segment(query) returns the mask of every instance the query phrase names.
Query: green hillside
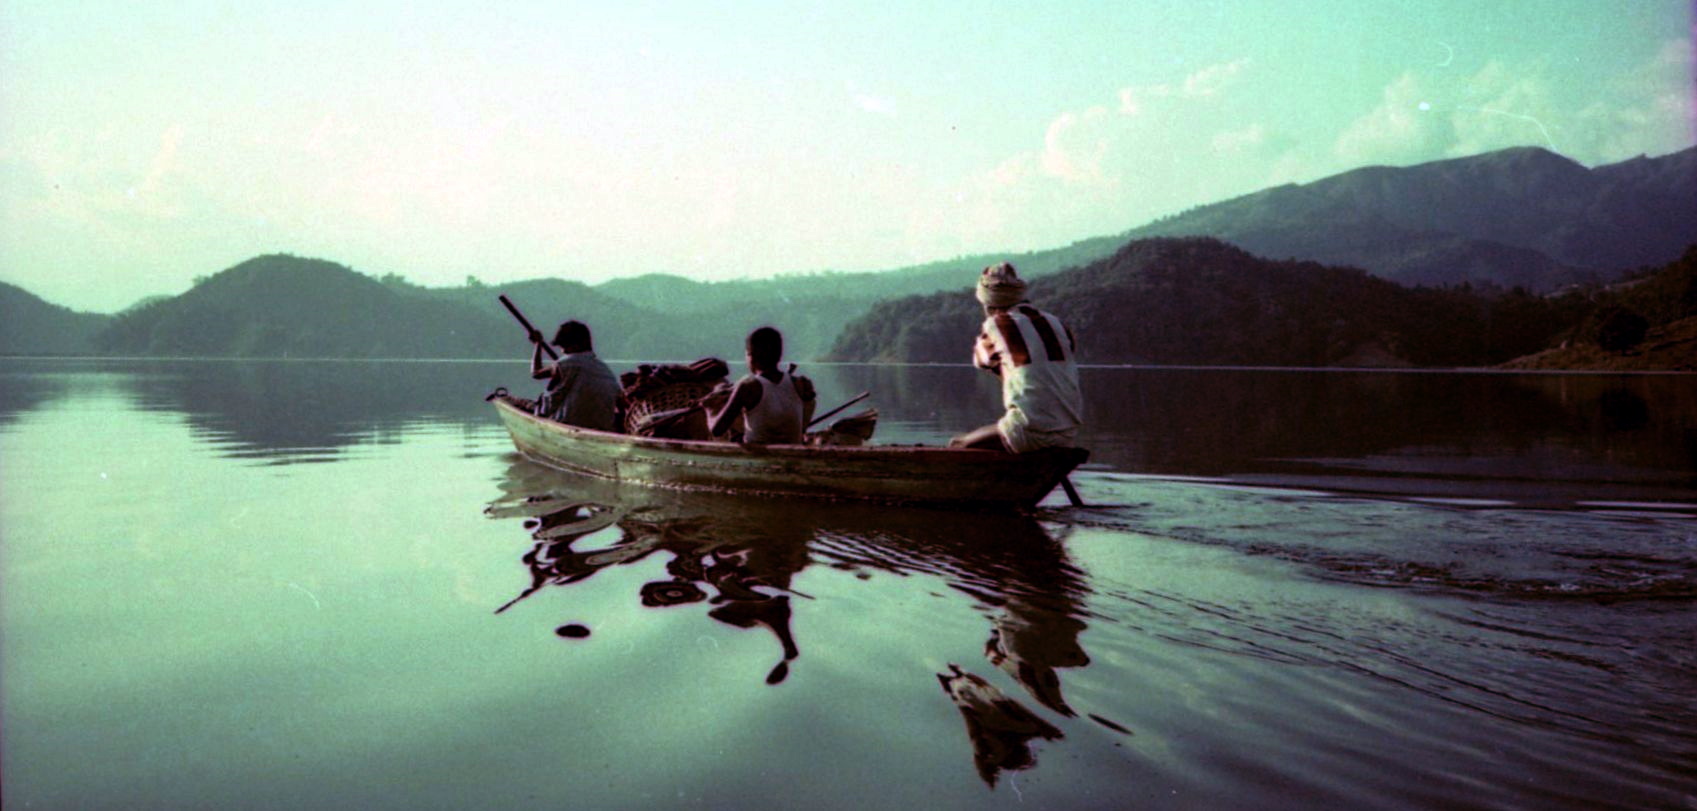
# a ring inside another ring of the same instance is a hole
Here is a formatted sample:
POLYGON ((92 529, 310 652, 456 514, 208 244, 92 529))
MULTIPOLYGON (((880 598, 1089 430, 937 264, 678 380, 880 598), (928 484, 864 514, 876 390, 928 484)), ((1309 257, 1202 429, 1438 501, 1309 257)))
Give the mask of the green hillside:
MULTIPOLYGON (((1084 241, 1060 248, 1024 253, 976 255, 877 272, 836 272, 784 275, 768 279, 713 282, 700 282, 669 274, 653 274, 605 282, 594 287, 594 291, 662 316, 680 332, 699 337, 701 346, 732 346, 731 354, 740 354, 741 340, 752 327, 769 323, 786 333, 787 355, 797 360, 824 357, 845 325, 881 301, 937 291, 970 289, 980 268, 999 261, 1013 261, 1035 278, 1106 256, 1121 240, 1110 237, 1084 241)), ((677 341, 658 344, 652 352, 664 347, 678 352, 677 341)))
MULTIPOLYGON (((1468 289, 1409 289, 1354 269, 1323 266, 1312 262, 1270 261, 1210 238, 1162 238, 1131 242, 1110 258, 1033 283, 1032 302, 1061 316, 1077 333, 1084 362, 1229 365, 1384 365, 1451 366, 1495 363, 1541 348, 1574 319, 1583 304, 1578 298, 1547 299, 1520 292, 1486 298, 1468 289)), ((831 351, 835 359, 922 362, 963 362, 982 316, 974 297, 964 291, 892 301, 850 324, 831 351)))
POLYGON ((1575 283, 1612 281, 1623 269, 1672 261, 1697 234, 1697 148, 1588 169, 1548 150, 1527 146, 1407 167, 1364 167, 1304 184, 1286 184, 1163 218, 1124 234, 1125 239, 1165 236, 1213 236, 1263 256, 1303 258, 1358 267, 1405 284, 1448 285, 1467 283, 1550 291, 1575 283))
POLYGON ((0 355, 89 355, 96 351, 94 337, 112 318, 106 315, 76 312, 67 308, 52 304, 17 286, 0 281, 0 355))
POLYGON ((499 341, 501 323, 492 315, 449 302, 401 293, 334 262, 270 254, 252 259, 213 275, 180 296, 155 302, 118 316, 96 341, 101 351, 113 354, 262 357, 490 357, 514 353, 510 342, 499 341))
POLYGON ((452 289, 415 286, 392 274, 378 281, 334 262, 273 254, 252 259, 211 276, 180 296, 152 300, 116 316, 94 343, 99 352, 117 355, 326 358, 525 358, 530 350, 524 332, 499 303, 498 296, 506 293, 547 337, 562 320, 579 319, 590 325, 600 356, 626 360, 687 360, 709 355, 737 359, 747 332, 764 324, 776 325, 790 336, 790 358, 814 358, 847 320, 847 305, 828 298, 812 297, 802 305, 778 299, 723 305, 704 311, 664 315, 600 293, 581 283, 550 278, 490 286, 473 281, 452 289))

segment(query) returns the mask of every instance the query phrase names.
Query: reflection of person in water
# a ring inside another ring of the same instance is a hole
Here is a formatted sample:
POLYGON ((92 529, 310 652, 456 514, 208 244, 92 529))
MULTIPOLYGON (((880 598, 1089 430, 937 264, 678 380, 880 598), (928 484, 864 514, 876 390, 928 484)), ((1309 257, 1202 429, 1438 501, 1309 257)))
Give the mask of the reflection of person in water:
MULTIPOLYGON (((1086 589, 1065 557, 1064 549, 1034 522, 1021 522, 1004 529, 999 539, 1017 545, 1006 550, 1009 559, 988 558, 979 566, 966 569, 971 575, 989 575, 987 584, 965 576, 957 587, 981 592, 995 608, 985 649, 987 661, 1012 676, 1040 705, 1069 718, 1076 714, 1064 698, 1057 668, 1086 666, 1090 660, 1078 641, 1085 628, 1081 599, 1086 589)), ((950 674, 937 674, 945 689, 962 713, 974 751, 974 762, 982 779, 994 787, 998 771, 1026 769, 1036 764, 1028 744, 1034 738, 1061 739, 1061 731, 981 678, 952 664, 950 674)))
MULTIPOLYGON (((1080 572, 1068 561, 1064 548, 1035 520, 1020 517, 961 515, 946 523, 924 514, 882 514, 875 531, 857 532, 836 528, 815 542, 815 554, 851 567, 935 575, 983 605, 992 628, 985 649, 986 660, 1007 673, 1042 706, 1067 718, 1076 714, 1064 697, 1057 669, 1083 666, 1090 662, 1078 639, 1085 629, 1083 600, 1088 591, 1080 572)), ((980 676, 954 664, 936 676, 962 714, 980 777, 993 786, 1000 771, 1029 768, 1036 762, 1029 745, 1033 739, 1061 739, 1060 730, 980 676)))
POLYGON ((497 610, 497 614, 549 584, 563 585, 584 581, 608 566, 635 563, 660 550, 674 555, 664 566, 669 578, 646 583, 638 593, 643 606, 660 609, 708 601, 713 606, 706 614, 716 620, 738 628, 766 627, 778 639, 782 657, 765 680, 775 685, 787 677, 789 662, 800 655, 791 631, 790 579, 808 563, 806 532, 785 531, 780 524, 749 524, 708 515, 658 520, 639 519, 624 509, 591 503, 541 500, 525 502, 544 510, 532 524, 535 546, 522 558, 531 571, 532 583, 523 593, 497 610), (612 546, 579 551, 573 543, 615 524, 621 535, 612 546))
POLYGON ((1069 717, 1076 715, 1062 696, 1060 680, 1055 668, 1084 667, 1090 660, 1077 639, 1087 625, 1074 614, 1079 610, 1077 604, 1064 600, 1035 599, 1014 595, 992 621, 993 627, 984 651, 989 662, 1011 675, 1039 702, 1053 711, 1069 717))
POLYGON ((681 531, 674 525, 651 525, 651 530, 676 541, 665 546, 676 556, 665 566, 671 580, 649 582, 642 588, 643 604, 654 608, 700 601, 708 597, 698 584, 706 584, 718 593, 707 616, 731 626, 742 628, 767 627, 779 641, 783 659, 767 674, 767 684, 778 684, 788 675, 788 663, 800 654, 790 630, 790 596, 786 593, 772 594, 768 591, 788 592, 792 575, 807 565, 806 535, 793 536, 788 540, 743 528, 740 540, 727 541, 719 537, 721 528, 708 521, 693 534, 681 531))
POLYGON ((1035 758, 1030 749, 1030 741, 1035 738, 1057 740, 1064 737, 1061 731, 1006 695, 979 676, 962 670, 958 665, 949 664, 950 672, 936 674, 944 690, 961 711, 974 752, 974 763, 981 778, 993 788, 1000 771, 1025 769, 1035 765, 1035 758))
MULTIPOLYGON (((936 678, 963 715, 978 774, 993 786, 1000 772, 1033 766, 1032 740, 1060 740, 1062 730, 1038 714, 1046 710, 1068 718, 1076 713, 1066 700, 1058 670, 1089 664, 1079 639, 1085 628, 1087 585, 1060 542, 1031 517, 961 513, 942 519, 930 511, 890 510, 821 503, 800 506, 784 501, 622 491, 596 496, 541 496, 532 484, 521 481, 510 487, 513 507, 490 506, 490 515, 532 515, 535 546, 524 558, 532 577, 531 587, 514 602, 548 585, 580 582, 609 566, 640 561, 657 551, 671 552, 663 577, 641 586, 642 603, 657 609, 708 603, 708 617, 739 628, 766 627, 779 642, 783 657, 767 676, 768 684, 783 681, 799 651, 791 632, 792 578, 815 560, 837 569, 930 577, 971 598, 983 609, 991 628, 984 652, 990 664, 1006 672, 1037 703, 1029 707, 980 675, 954 664, 936 678), (610 527, 618 530, 618 541, 602 548, 582 548, 589 535, 610 527), (643 506, 600 507, 624 499, 643 506)), ((518 462, 509 476, 522 476, 529 466, 518 462)), ((1123 733, 1124 729, 1092 714, 1091 719, 1123 733)))
POLYGON ((880 549, 886 558, 899 551, 912 550, 915 554, 903 557, 893 568, 934 569, 960 591, 974 596, 990 609, 991 632, 984 648, 987 660, 1013 677, 1036 701, 1065 716, 1075 715, 1062 696, 1062 687, 1055 669, 1086 666, 1090 660, 1078 641, 1086 626, 1082 601, 1087 589, 1077 569, 1069 563, 1064 548, 1033 519, 1002 516, 962 516, 942 529, 932 520, 917 518, 902 534, 902 549, 880 549))

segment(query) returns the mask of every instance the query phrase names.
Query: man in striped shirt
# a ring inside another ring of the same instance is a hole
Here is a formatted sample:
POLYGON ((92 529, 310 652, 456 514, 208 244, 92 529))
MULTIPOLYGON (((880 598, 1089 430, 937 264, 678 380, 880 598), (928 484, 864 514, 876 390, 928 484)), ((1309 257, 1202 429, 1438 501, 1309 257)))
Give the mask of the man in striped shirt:
POLYGON ((1057 318, 1026 302, 1026 286, 1010 263, 1003 263, 983 269, 975 292, 987 315, 973 349, 973 364, 1000 377, 1005 413, 998 421, 954 438, 950 446, 996 449, 1020 454, 1046 447, 1072 446, 1084 412, 1076 361, 1076 343, 1072 332, 1057 318))

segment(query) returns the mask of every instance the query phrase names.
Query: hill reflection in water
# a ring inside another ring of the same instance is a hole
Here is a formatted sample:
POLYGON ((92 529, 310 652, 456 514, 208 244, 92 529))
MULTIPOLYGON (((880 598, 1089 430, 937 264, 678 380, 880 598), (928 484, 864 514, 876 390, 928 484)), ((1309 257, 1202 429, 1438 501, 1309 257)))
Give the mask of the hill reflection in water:
MULTIPOLYGON (((1075 483, 1104 472, 1221 478, 1233 482, 1464 502, 1560 507, 1697 501, 1697 391, 1688 375, 1576 375, 1106 367, 1085 369, 1086 423, 1079 440, 1093 455, 1075 483)), ((533 387, 519 362, 229 361, 18 361, 0 366, 0 427, 59 401, 119 394, 143 410, 180 415, 218 455, 264 465, 322 462, 361 453, 361 446, 395 444, 410 431, 495 436, 502 429, 482 396, 499 385, 526 392, 533 387)), ((881 414, 875 442, 941 444, 952 435, 995 419, 999 398, 994 379, 966 366, 811 365, 806 367, 827 406, 866 390, 881 414)))
MULTIPOLYGON (((532 546, 521 556, 530 581, 514 599, 496 609, 498 614, 545 589, 583 583, 604 570, 663 554, 665 578, 646 582, 630 599, 654 609, 691 608, 722 624, 770 633, 776 644, 766 684, 777 685, 793 675, 804 678, 803 651, 811 644, 831 644, 830 640, 796 640, 792 628, 792 616, 822 604, 791 586, 797 575, 811 565, 827 566, 866 579, 872 572, 939 580, 977 605, 988 622, 985 663, 1006 672, 1036 705, 1065 718, 1077 715, 1065 698, 1060 670, 1086 667, 1091 660, 1079 641, 1090 617, 1084 605, 1090 591, 1060 542, 1035 518, 744 497, 641 488, 555 471, 516 458, 508 468, 500 497, 486 507, 485 514, 498 519, 522 518, 532 546)), ((935 675, 963 716, 979 777, 993 786, 1000 772, 1033 766, 1032 739, 1061 739, 1061 733, 1026 705, 961 664, 951 663, 935 675)), ((560 628, 561 636, 592 637, 592 629, 569 624, 560 628)), ((1091 716, 1110 730, 1126 731, 1114 722, 1091 716)))

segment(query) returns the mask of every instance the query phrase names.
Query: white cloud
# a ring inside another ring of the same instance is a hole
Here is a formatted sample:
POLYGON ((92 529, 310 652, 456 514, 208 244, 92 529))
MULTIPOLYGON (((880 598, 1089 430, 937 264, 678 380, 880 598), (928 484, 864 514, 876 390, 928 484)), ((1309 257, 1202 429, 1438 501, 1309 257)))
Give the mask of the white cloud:
POLYGON ((1563 115, 1542 69, 1514 70, 1494 59, 1472 77, 1464 88, 1461 100, 1454 107, 1452 118, 1456 139, 1446 150, 1450 156, 1465 156, 1514 146, 1537 145, 1559 152, 1567 151, 1566 146, 1558 142, 1552 130, 1562 126, 1563 115))
POLYGON ((1164 84, 1123 88, 1117 93, 1120 102, 1119 112, 1124 115, 1140 115, 1151 101, 1167 98, 1173 95, 1172 87, 1164 84))
POLYGON ((1241 59, 1202 68, 1177 81, 1121 87, 1107 103, 1059 112, 1045 128, 1041 145, 1003 160, 961 188, 956 227, 972 245, 999 245, 1014 249, 1048 247, 1086 236, 1131 228, 1173 211, 1261 188, 1269 183, 1277 165, 1298 173, 1308 163, 1294 156, 1295 143, 1268 121, 1244 121, 1237 105, 1226 103, 1254 77, 1250 60, 1241 59))
POLYGON ((1192 99, 1205 99, 1217 96, 1237 82, 1239 76, 1252 61, 1245 57, 1230 62, 1209 65, 1187 76, 1175 86, 1171 84, 1163 83, 1126 87, 1118 91, 1118 111, 1125 115, 1139 115, 1151 103, 1177 96, 1192 99))
POLYGON ((1265 128, 1258 122, 1242 129, 1219 132, 1210 141, 1211 149, 1217 153, 1238 153, 1257 148, 1268 142, 1265 128))
POLYGON ((159 150, 155 153, 146 175, 134 190, 138 194, 156 194, 160 192, 167 178, 177 167, 177 157, 185 132, 184 126, 172 125, 161 136, 159 150))
POLYGON ((1288 150, 1271 161, 1271 169, 1267 177, 1267 186, 1306 182, 1327 174, 1324 170, 1317 169, 1312 160, 1295 150, 1288 150))
POLYGON ((1557 79, 1562 64, 1491 62, 1474 72, 1411 70, 1388 82, 1371 105, 1352 120, 1345 118, 1330 140, 1322 135, 1302 142, 1268 109, 1246 119, 1241 97, 1255 89, 1259 72, 1248 58, 1203 67, 1182 79, 1122 87, 1102 104, 1057 112, 1031 150, 1009 156, 950 192, 937 195, 951 216, 926 222, 957 237, 963 246, 1043 247, 1139 225, 1161 215, 1281 183, 1305 182, 1367 164, 1405 165, 1521 145, 1548 147, 1588 164, 1671 151, 1692 143, 1691 50, 1687 39, 1666 46, 1655 61, 1613 83, 1606 97, 1576 104, 1575 89, 1557 79))
POLYGON ((1383 90, 1379 105, 1344 128, 1333 147, 1337 157, 1347 166, 1380 163, 1406 163, 1430 158, 1439 154, 1455 140, 1454 127, 1448 117, 1436 111, 1429 100, 1430 96, 1413 73, 1405 73, 1383 90))
POLYGON ((889 95, 869 91, 862 87, 857 82, 849 81, 846 88, 848 94, 856 108, 871 114, 886 116, 894 116, 897 112, 895 101, 889 95))
POLYGON ((1514 65, 1494 60, 1470 76, 1404 74, 1384 89, 1379 105, 1346 126, 1335 141, 1333 153, 1341 168, 1374 163, 1401 164, 1476 154, 1516 146, 1541 146, 1592 166, 1644 154, 1662 154, 1690 146, 1697 137, 1697 125, 1693 122, 1692 53, 1689 38, 1669 41, 1650 62, 1613 80, 1595 97, 1573 98, 1545 64, 1514 65))
POLYGON ((1693 41, 1689 38, 1678 38, 1665 43, 1654 60, 1615 81, 1608 95, 1586 106, 1577 116, 1576 149, 1592 162, 1612 162, 1642 154, 1657 155, 1681 149, 1697 141, 1697 90, 1694 85, 1693 41))
POLYGON ((867 94, 856 94, 855 99, 856 105, 863 111, 877 115, 894 116, 896 111, 894 101, 886 97, 867 94))
POLYGON ((1042 170, 1048 175, 1068 182, 1089 184, 1111 182, 1103 173, 1103 160, 1109 148, 1110 134, 1105 126, 1108 115, 1106 107, 1096 106, 1081 113, 1065 112, 1047 128, 1041 162, 1042 170))
MULTIPOLYGON (((1159 128, 1169 131, 1177 123, 1170 117, 1195 113, 1195 106, 1217 97, 1232 86, 1251 61, 1246 57, 1232 61, 1203 67, 1174 86, 1163 83, 1125 87, 1118 91, 1115 110, 1123 121, 1113 121, 1108 107, 1097 105, 1080 112, 1065 111, 1048 126, 1040 164, 1045 174, 1069 183, 1113 186, 1120 182, 1124 171, 1132 161, 1145 160, 1150 156, 1128 154, 1127 150, 1148 139, 1159 128), (1159 110, 1159 120, 1136 121, 1145 111, 1159 110)), ((1264 133, 1247 137, 1265 138, 1264 133)))
POLYGON ((986 176, 990 186, 996 188, 1011 187, 1026 181, 1037 173, 1033 169, 1034 162, 1033 157, 1029 154, 1022 154, 1006 159, 988 172, 986 176))
POLYGON ((1251 61, 1246 57, 1230 62, 1206 67, 1186 78, 1181 85, 1181 93, 1187 97, 1200 98, 1215 96, 1235 82, 1238 75, 1251 61))

